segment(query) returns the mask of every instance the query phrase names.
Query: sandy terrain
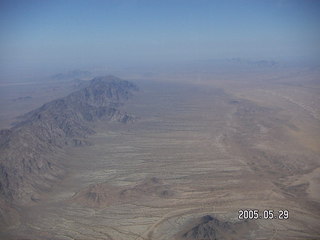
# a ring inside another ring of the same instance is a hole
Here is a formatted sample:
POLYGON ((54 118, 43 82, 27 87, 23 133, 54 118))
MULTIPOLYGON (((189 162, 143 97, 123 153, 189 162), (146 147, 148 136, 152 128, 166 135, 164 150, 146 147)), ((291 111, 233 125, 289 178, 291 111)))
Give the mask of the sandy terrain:
POLYGON ((188 231, 198 218, 210 214, 226 221, 237 222, 239 209, 258 209, 261 213, 264 209, 289 210, 289 219, 252 220, 256 227, 251 229, 247 238, 256 239, 320 239, 319 152, 320 133, 319 114, 319 88, 271 83, 256 84, 212 81, 197 85, 176 83, 150 83, 141 81, 137 83, 141 90, 125 107, 126 111, 133 113, 138 119, 135 123, 125 124, 96 122, 97 133, 87 138, 93 145, 80 147, 70 147, 52 157, 57 158, 64 164, 67 174, 51 191, 44 193, 37 202, 19 209, 20 215, 19 220, 1 233, 3 237, 17 239, 82 239, 112 239, 116 240, 179 239, 178 233, 188 231))

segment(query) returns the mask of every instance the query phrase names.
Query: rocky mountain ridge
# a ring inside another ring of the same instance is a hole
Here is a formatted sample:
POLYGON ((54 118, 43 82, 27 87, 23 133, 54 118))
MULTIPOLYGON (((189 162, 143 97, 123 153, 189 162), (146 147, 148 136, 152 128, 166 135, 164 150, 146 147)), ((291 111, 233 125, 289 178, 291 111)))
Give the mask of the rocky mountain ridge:
POLYGON ((10 202, 24 203, 37 198, 37 193, 43 189, 47 189, 57 176, 62 173, 58 163, 50 159, 50 155, 67 145, 71 144, 76 145, 81 145, 86 136, 95 133, 90 124, 96 120, 111 121, 118 121, 124 123, 133 120, 132 116, 119 110, 119 107, 132 96, 137 87, 133 84, 113 76, 108 76, 104 77, 95 77, 87 86, 64 97, 47 103, 40 107, 20 117, 20 120, 10 129, 0 130, 0 197, 10 202))

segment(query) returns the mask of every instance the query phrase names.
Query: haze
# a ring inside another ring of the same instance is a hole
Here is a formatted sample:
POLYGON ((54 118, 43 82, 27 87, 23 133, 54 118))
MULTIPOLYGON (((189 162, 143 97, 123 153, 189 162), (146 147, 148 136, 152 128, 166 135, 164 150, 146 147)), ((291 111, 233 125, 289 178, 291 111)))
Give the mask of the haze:
POLYGON ((0 25, 1 29, 0 48, 1 53, 0 60, 1 79, 19 78, 27 76, 34 76, 38 73, 51 73, 60 72, 72 69, 116 69, 135 66, 140 68, 212 59, 241 58, 255 60, 265 59, 274 61, 285 60, 314 61, 319 59, 319 52, 320 32, 318 24, 320 20, 320 1, 191 1, 66 1, 15 1, 1 1, 0 25))

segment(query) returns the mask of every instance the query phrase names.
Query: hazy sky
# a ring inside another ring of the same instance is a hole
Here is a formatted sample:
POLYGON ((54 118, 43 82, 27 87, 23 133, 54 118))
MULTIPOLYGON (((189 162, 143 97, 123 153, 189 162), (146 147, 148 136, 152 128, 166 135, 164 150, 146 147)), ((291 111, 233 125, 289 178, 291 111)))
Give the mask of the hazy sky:
POLYGON ((3 75, 15 72, 22 73, 43 70, 64 70, 76 68, 89 68, 101 66, 133 66, 137 64, 159 64, 165 62, 178 62, 207 59, 236 57, 254 59, 265 59, 318 58, 320 54, 319 46, 320 40, 320 1, 314 0, 286 1, 260 0, 245 1, 173 0, 137 0, 73 1, 67 0, 63 1, 47 0, 30 1, 0 0, 0 51, 0 70, 3 75))

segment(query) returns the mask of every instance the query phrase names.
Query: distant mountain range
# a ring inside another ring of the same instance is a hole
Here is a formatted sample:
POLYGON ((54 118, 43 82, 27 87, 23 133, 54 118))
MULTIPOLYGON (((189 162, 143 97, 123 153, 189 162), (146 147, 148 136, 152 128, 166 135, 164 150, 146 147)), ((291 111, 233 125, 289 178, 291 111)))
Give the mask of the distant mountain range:
POLYGON ((52 76, 51 77, 52 79, 59 80, 73 79, 78 78, 88 78, 92 76, 92 73, 88 71, 78 70, 74 70, 64 73, 59 73, 52 76))
POLYGON ((245 64, 253 66, 268 67, 273 67, 279 64, 275 61, 271 60, 251 60, 239 58, 232 58, 227 60, 227 61, 231 63, 245 64))
POLYGON ((138 88, 133 84, 113 76, 108 76, 104 77, 97 77, 91 80, 89 84, 83 88, 72 93, 65 97, 49 102, 38 108, 20 117, 20 121, 10 129, 0 130, 0 197, 10 201, 22 203, 37 199, 37 192, 48 188, 62 172, 58 162, 54 162, 50 156, 66 145, 78 145, 85 144, 85 137, 95 132, 91 125, 91 123, 97 120, 110 121, 118 121, 124 123, 133 120, 132 116, 119 110, 119 106, 129 99, 138 88))
POLYGON ((201 60, 198 62, 205 63, 209 63, 217 65, 236 65, 243 66, 262 67, 275 67, 279 65, 279 63, 273 60, 267 60, 263 59, 257 60, 253 60, 241 58, 228 58, 226 59, 211 59, 201 60))

